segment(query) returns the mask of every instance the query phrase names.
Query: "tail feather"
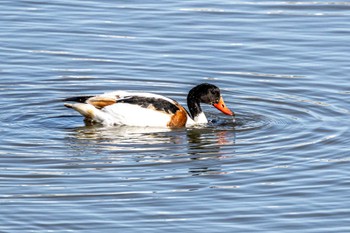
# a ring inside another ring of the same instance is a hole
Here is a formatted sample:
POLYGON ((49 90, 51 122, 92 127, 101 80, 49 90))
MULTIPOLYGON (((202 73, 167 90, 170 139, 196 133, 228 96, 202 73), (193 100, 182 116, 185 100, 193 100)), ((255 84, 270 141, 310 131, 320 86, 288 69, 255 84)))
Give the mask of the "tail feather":
POLYGON ((65 103, 64 106, 67 106, 65 107, 70 108, 78 112, 83 116, 85 117, 85 120, 90 121, 96 122, 97 123, 108 124, 109 122, 109 117, 104 112, 99 109, 95 108, 94 106, 90 104, 80 103, 72 103, 74 104, 65 103))
POLYGON ((72 104, 64 103, 64 106, 68 108, 73 108, 73 105, 72 104))
POLYGON ((97 109, 93 106, 89 104, 80 103, 70 104, 65 103, 64 106, 71 108, 75 110, 85 117, 91 119, 95 119, 97 114, 99 110, 97 109))

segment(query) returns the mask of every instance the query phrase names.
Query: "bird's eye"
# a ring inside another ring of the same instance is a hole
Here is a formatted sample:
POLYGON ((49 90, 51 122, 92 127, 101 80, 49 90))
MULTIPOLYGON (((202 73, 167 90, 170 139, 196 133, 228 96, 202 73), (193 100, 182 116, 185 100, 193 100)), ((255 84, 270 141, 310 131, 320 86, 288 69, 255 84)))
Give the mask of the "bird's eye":
POLYGON ((212 89, 210 89, 209 92, 213 95, 217 94, 216 93, 216 91, 212 89))

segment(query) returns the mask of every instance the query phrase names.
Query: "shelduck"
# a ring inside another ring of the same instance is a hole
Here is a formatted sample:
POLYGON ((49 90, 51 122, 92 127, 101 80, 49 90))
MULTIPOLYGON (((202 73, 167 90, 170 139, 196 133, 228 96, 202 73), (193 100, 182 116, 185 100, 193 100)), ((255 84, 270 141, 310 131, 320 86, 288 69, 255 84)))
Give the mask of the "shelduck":
POLYGON ((71 108, 75 110, 85 117, 85 121, 102 124, 108 126, 113 125, 143 126, 177 128, 200 124, 204 124, 209 123, 201 108, 201 103, 210 104, 226 115, 234 116, 234 114, 225 104, 223 98, 220 93, 220 89, 213 84, 203 83, 196 86, 189 91, 187 98, 188 111, 175 100, 160 95, 148 93, 136 93, 124 91, 116 91, 94 96, 81 96, 68 98, 64 101, 76 103, 65 103, 66 107, 71 108))

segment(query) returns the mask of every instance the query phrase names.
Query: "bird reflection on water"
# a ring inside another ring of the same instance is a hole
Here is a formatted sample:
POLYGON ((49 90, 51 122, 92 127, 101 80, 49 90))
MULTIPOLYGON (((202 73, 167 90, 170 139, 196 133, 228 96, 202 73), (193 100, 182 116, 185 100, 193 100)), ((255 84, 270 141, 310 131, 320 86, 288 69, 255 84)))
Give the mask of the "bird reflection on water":
MULTIPOLYGON (((235 143, 235 133, 234 124, 221 124, 216 122, 203 127, 187 128, 177 129, 141 127, 132 127, 122 126, 114 127, 88 126, 79 127, 69 130, 66 139, 67 144, 79 158, 84 157, 87 159, 92 155, 96 161, 100 153, 104 155, 104 160, 107 159, 108 163, 115 163, 119 162, 128 164, 137 162, 143 165, 148 164, 166 164, 193 161, 217 160, 234 153, 233 146, 235 143), (80 148, 76 152, 75 148, 80 148)), ((198 164, 194 162, 192 167, 187 168, 194 175, 198 175, 198 173, 217 171, 217 166, 210 168, 210 162, 202 162, 198 164)))

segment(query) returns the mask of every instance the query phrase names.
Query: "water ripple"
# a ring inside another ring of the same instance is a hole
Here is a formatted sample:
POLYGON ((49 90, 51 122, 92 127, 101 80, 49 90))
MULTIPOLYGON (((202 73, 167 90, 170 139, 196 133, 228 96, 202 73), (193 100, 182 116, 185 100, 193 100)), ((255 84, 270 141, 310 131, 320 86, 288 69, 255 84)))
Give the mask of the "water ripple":
POLYGON ((0 87, 0 103, 2 110, 0 117, 0 177, 1 191, 0 198, 1 232, 66 232, 70 231, 85 232, 113 232, 117 227, 120 232, 201 232, 205 231, 214 232, 292 232, 299 230, 309 233, 330 232, 348 232, 349 180, 349 88, 347 75, 349 70, 349 3, 338 1, 211 1, 116 2, 110 1, 12 1, 4 0, 0 11, 2 19, 0 45, 2 56, 0 87), (202 106, 211 122, 206 126, 186 128, 176 130, 127 127, 106 127, 86 125, 78 114, 65 108, 61 100, 69 96, 97 94, 118 89, 151 92, 174 98, 186 107, 186 92, 195 85, 204 82, 210 82, 219 86, 226 103, 236 114, 236 119, 221 114, 210 106, 202 106))

